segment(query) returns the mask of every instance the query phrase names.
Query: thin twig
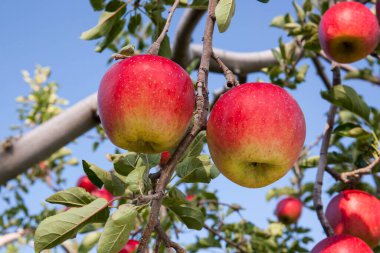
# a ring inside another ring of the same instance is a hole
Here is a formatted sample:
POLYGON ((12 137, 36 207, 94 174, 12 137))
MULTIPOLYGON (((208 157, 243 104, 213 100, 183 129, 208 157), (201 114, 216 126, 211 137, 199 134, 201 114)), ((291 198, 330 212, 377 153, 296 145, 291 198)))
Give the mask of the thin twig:
POLYGON ((183 248, 178 244, 170 240, 169 236, 167 235, 160 224, 157 224, 155 228, 155 230, 157 233, 160 239, 162 239, 164 243, 166 248, 172 248, 178 253, 186 253, 186 250, 183 248))
POLYGON ((152 44, 147 53, 149 54, 156 55, 158 54, 160 47, 160 46, 166 35, 169 29, 170 24, 172 19, 172 17, 180 1, 181 0, 175 0, 169 12, 168 17, 166 21, 165 25, 161 33, 154 43, 152 44))
MULTIPOLYGON (((218 0, 209 0, 208 15, 204 34, 203 47, 203 52, 198 73, 196 104, 196 110, 194 118, 194 124, 181 141, 176 150, 171 157, 166 165, 162 169, 154 192, 164 192, 169 181, 175 170, 176 165, 184 153, 200 131, 205 130, 207 123, 207 116, 209 104, 208 99, 208 92, 207 85, 212 47, 212 38, 215 22, 215 8, 218 0)), ((156 226, 162 202, 162 198, 152 200, 150 215, 149 213, 148 221, 143 231, 139 246, 138 245, 137 253, 143 253, 147 248, 152 233, 156 226)))
POLYGON ((233 241, 225 237, 219 232, 205 224, 204 223, 204 228, 216 236, 220 239, 224 241, 231 246, 234 247, 240 251, 238 252, 244 253, 248 253, 247 251, 242 248, 240 244, 236 243, 233 241))
POLYGON ((218 64, 222 70, 224 74, 227 81, 226 86, 229 88, 231 88, 239 85, 239 83, 236 79, 234 74, 222 61, 214 52, 213 50, 212 52, 212 57, 218 64))
POLYGON ((380 161, 380 157, 377 157, 372 163, 365 167, 353 170, 354 171, 350 171, 344 172, 339 174, 339 178, 337 179, 345 183, 348 183, 358 179, 363 175, 366 175, 371 173, 373 168, 377 165, 378 165, 380 161))
POLYGON ((327 89, 330 89, 332 85, 331 84, 324 70, 324 68, 320 61, 319 60, 317 56, 316 57, 312 57, 311 59, 316 69, 318 74, 322 80, 325 85, 327 89))

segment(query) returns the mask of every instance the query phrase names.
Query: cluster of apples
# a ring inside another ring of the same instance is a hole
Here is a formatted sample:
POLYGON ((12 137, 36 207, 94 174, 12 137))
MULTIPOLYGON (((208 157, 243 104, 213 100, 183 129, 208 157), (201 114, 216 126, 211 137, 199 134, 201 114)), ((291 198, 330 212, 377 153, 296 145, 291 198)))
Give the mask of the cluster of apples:
MULTIPOLYGON (((313 248, 312 253, 340 253, 351 252, 372 253, 372 248, 377 247, 380 243, 380 201, 375 197, 366 192, 359 190, 345 190, 334 197, 329 203, 326 209, 326 217, 333 229, 336 235, 325 239, 320 242, 313 248)), ((289 225, 297 222, 302 212, 302 202, 298 199, 294 197, 286 197, 277 204, 275 213, 279 221, 287 225, 289 225)))
MULTIPOLYGON (((340 2, 327 10, 322 17, 319 27, 319 39, 321 47, 328 56, 335 61, 341 63, 351 63, 361 59, 372 53, 378 45, 379 39, 379 25, 376 16, 365 6, 361 3, 355 2, 340 2)), ((376 6, 377 13, 379 16, 380 4, 378 0, 376 6)))
MULTIPOLYGON (((303 145, 306 131, 304 116, 296 101, 284 89, 272 84, 264 83, 247 83, 230 90, 219 99, 211 112, 207 127, 207 137, 209 149, 214 162, 222 173, 233 182, 246 187, 262 187, 276 181, 286 173, 296 160, 303 145)), ((157 153, 166 152, 177 145, 188 128, 193 114, 195 103, 194 89, 190 76, 179 65, 168 59, 159 56, 149 55, 137 55, 118 62, 109 69, 102 79, 98 93, 98 105, 100 118, 105 131, 109 138, 116 146, 132 151, 146 153, 157 153)))

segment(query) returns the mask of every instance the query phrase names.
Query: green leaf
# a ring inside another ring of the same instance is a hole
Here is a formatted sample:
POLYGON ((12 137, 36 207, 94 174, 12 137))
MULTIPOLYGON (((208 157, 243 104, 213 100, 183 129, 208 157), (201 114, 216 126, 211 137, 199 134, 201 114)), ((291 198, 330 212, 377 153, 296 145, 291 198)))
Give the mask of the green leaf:
POLYGON ((136 29, 140 24, 141 26, 142 21, 142 18, 140 13, 137 13, 137 14, 131 17, 128 24, 128 31, 132 34, 134 34, 136 30, 136 29))
POLYGON ((183 206, 173 206, 169 207, 177 216, 189 229, 193 229, 200 230, 203 228, 203 223, 204 225, 205 218, 203 214, 199 209, 195 207, 183 206))
POLYGON ((138 193, 143 194, 147 192, 151 187, 149 176, 149 168, 148 170, 146 166, 139 166, 128 175, 126 179, 126 182, 128 186, 127 189, 134 193, 138 193))
POLYGON ((219 172, 216 167, 212 164, 209 155, 201 155, 196 157, 189 157, 184 160, 180 163, 178 165, 176 170, 179 177, 182 178, 182 182, 196 183, 197 182, 208 183, 219 175, 219 172))
POLYGON ((45 249, 49 249, 60 244, 68 239, 75 237, 78 231, 87 224, 95 222, 104 222, 107 218, 109 214, 108 203, 105 199, 97 199, 87 205, 79 208, 72 208, 67 211, 47 218, 40 223, 36 230, 34 238, 35 242, 34 244, 35 250, 38 253, 45 249))
POLYGON ((79 207, 84 206, 90 203, 96 199, 97 198, 93 196, 87 192, 87 191, 80 187, 75 187, 64 190, 65 191, 60 191, 52 195, 46 199, 47 202, 55 204, 60 204, 71 207, 79 207))
POLYGON ((124 194, 126 186, 122 180, 112 172, 109 172, 104 170, 100 168, 95 165, 83 160, 82 163, 85 172, 91 181, 99 188, 100 188, 104 185, 106 189, 114 195, 119 196, 124 194))
POLYGON ((364 119, 368 121, 370 113, 370 109, 363 99, 358 95, 354 89, 348 86, 342 85, 336 85, 331 90, 327 91, 322 91, 321 96, 328 101, 337 106, 342 107, 356 114, 364 119))
POLYGON ((187 202, 185 194, 177 188, 176 187, 172 187, 169 191, 167 195, 163 198, 163 205, 168 206, 166 207, 173 206, 178 206, 187 202))
POLYGON ((181 161, 188 157, 195 157, 200 155, 203 149, 204 143, 206 139, 206 131, 201 131, 195 138, 186 151, 181 159, 181 161))
POLYGON ((274 198, 277 198, 281 196, 288 195, 288 196, 295 195, 296 193, 295 189, 294 189, 290 187, 285 187, 281 188, 273 188, 268 191, 266 195, 266 200, 269 201, 274 198))
POLYGON ((302 7, 300 6, 299 5, 296 1, 293 1, 293 5, 296 11, 298 19, 301 21, 303 21, 305 18, 305 13, 302 7))
POLYGON ((110 12, 106 11, 102 13, 96 26, 82 33, 80 38, 84 40, 91 40, 99 38, 109 33, 109 32, 112 28, 115 22, 125 13, 126 9, 126 4, 122 4, 116 11, 110 12))
POLYGON ((84 237, 78 249, 78 253, 86 253, 90 252, 92 248, 96 245, 99 240, 101 233, 99 232, 91 232, 84 237))
POLYGON ((95 11, 99 11, 103 9, 104 7, 104 0, 90 0, 90 3, 92 7, 95 11))
POLYGON ((124 20, 117 20, 117 21, 113 26, 109 32, 105 37, 97 46, 95 49, 96 52, 101 52, 111 44, 121 33, 122 32, 126 22, 126 20, 122 19, 124 20))
POLYGON ((166 35, 160 46, 158 55, 168 58, 171 58, 172 54, 170 43, 170 40, 168 36, 166 35))
POLYGON ((126 176, 132 171, 135 169, 140 159, 140 164, 142 161, 140 158, 140 155, 134 152, 128 152, 130 153, 123 154, 119 154, 109 155, 109 157, 112 161, 114 163, 114 167, 115 171, 124 176, 126 176))
POLYGON ((99 240, 98 253, 118 253, 125 245, 129 239, 130 233, 135 227, 136 222, 137 218, 137 212, 135 206, 125 204, 120 206, 108 219, 103 232, 99 240))
POLYGON ((371 133, 365 130, 359 125, 352 123, 345 123, 341 125, 340 125, 334 129, 334 133, 339 135, 342 136, 350 137, 360 139, 364 139, 368 138, 372 136, 371 133))
POLYGON ((218 28, 221 33, 225 32, 228 28, 230 24, 231 20, 234 15, 235 11, 235 0, 220 0, 217 5, 215 11, 216 20, 218 27, 218 28))

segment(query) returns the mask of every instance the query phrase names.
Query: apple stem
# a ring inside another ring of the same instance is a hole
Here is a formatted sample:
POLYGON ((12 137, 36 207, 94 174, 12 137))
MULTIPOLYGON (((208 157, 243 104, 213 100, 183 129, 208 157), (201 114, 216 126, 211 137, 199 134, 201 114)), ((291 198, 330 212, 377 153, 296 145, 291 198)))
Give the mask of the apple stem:
POLYGON ((147 53, 150 54, 154 55, 158 55, 158 54, 160 47, 160 46, 166 35, 169 29, 170 24, 172 19, 172 17, 176 9, 179 4, 180 0, 175 0, 169 12, 168 17, 166 21, 165 25, 159 36, 153 44, 152 44, 147 53))
MULTIPOLYGON (((158 175, 157 184, 154 191, 156 193, 161 192, 165 192, 167 186, 175 170, 176 166, 189 146, 200 132, 206 128, 207 124, 207 117, 209 105, 207 83, 212 51, 212 40, 215 23, 215 9, 217 4, 217 0, 210 0, 208 7, 208 15, 204 32, 203 49, 200 65, 198 72, 197 86, 196 107, 193 126, 186 134, 181 141, 172 155, 167 164, 165 164, 158 175)), ((151 209, 146 226, 144 227, 139 245, 137 249, 137 253, 144 253, 148 247, 149 242, 153 231, 156 229, 159 224, 159 215, 162 203, 163 194, 158 198, 151 201, 151 209)))
MULTIPOLYGON (((318 218, 327 236, 330 237, 335 235, 334 231, 328 221, 323 211, 323 203, 321 198, 323 181, 324 172, 328 164, 327 160, 328 150, 329 146, 337 108, 334 104, 331 104, 329 109, 327 121, 326 126, 323 137, 320 152, 320 158, 318 164, 318 169, 314 186, 313 194, 313 198, 314 206, 316 210, 318 218)), ((333 86, 340 85, 341 81, 340 69, 339 65, 333 62, 332 66, 333 80, 333 86)))
POLYGON ((227 81, 226 86, 228 88, 230 88, 235 87, 239 85, 239 83, 236 79, 234 74, 223 62, 215 53, 212 49, 212 55, 211 53, 212 58, 216 61, 222 70, 224 74, 227 81))

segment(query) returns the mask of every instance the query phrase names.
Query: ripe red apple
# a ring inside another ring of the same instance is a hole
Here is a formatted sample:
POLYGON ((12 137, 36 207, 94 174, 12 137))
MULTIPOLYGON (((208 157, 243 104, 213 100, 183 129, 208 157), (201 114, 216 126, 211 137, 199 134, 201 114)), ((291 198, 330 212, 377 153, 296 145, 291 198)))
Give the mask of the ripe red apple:
POLYGON ((169 160, 171 155, 170 156, 170 152, 166 151, 164 152, 162 152, 161 155, 159 164, 160 166, 164 166, 168 161, 169 160))
POLYGON ((341 63, 350 63, 361 59, 372 53, 378 44, 379 36, 379 25, 376 17, 367 7, 360 3, 356 2, 340 2, 335 5, 326 11, 322 17, 319 26, 319 39, 321 46, 326 54, 335 61, 341 63))
POLYGON ((298 199, 294 197, 288 197, 284 199, 283 199, 278 203, 276 208, 275 213, 279 221, 287 225, 291 224, 296 223, 301 215, 302 211, 302 202, 298 199))
POLYGON ((230 90, 220 97, 211 111, 207 127, 207 140, 211 156, 220 172, 230 180, 242 186, 253 188, 263 187, 277 180, 286 174, 297 159, 304 143, 306 129, 304 116, 299 106, 292 96, 282 88, 273 84, 265 83, 246 83, 230 90))
POLYGON ((192 194, 190 194, 186 196, 186 200, 190 202, 195 199, 196 196, 192 194))
POLYGON ((121 253, 132 253, 136 248, 137 250, 138 244, 139 246, 139 241, 133 240, 129 240, 122 250, 118 252, 121 253))
POLYGON ((100 118, 105 131, 112 143, 121 148, 136 152, 149 153, 159 153, 170 149, 176 146, 184 134, 192 116, 195 102, 194 88, 190 77, 187 72, 174 62, 163 57, 152 55, 136 55, 118 62, 111 67, 102 78, 98 93, 98 105, 100 118))
POLYGON ((312 250, 311 253, 373 253, 372 249, 364 242, 360 239, 356 237, 349 235, 337 235, 335 236, 326 238, 318 243, 312 250))
POLYGON ((347 190, 340 193, 331 200, 326 209, 326 216, 330 224, 333 228, 336 234, 349 234, 358 237, 367 243, 370 247, 376 247, 380 242, 380 201, 375 197, 363 191, 357 190, 347 190))
POLYGON ((86 175, 84 175, 79 178, 77 182, 77 186, 82 188, 86 190, 87 192, 91 192, 97 189, 97 188, 90 180, 86 175))
POLYGON ((99 198, 103 198, 107 200, 107 201, 111 201, 113 198, 113 196, 109 191, 104 188, 100 189, 97 189, 91 192, 91 194, 99 198))

